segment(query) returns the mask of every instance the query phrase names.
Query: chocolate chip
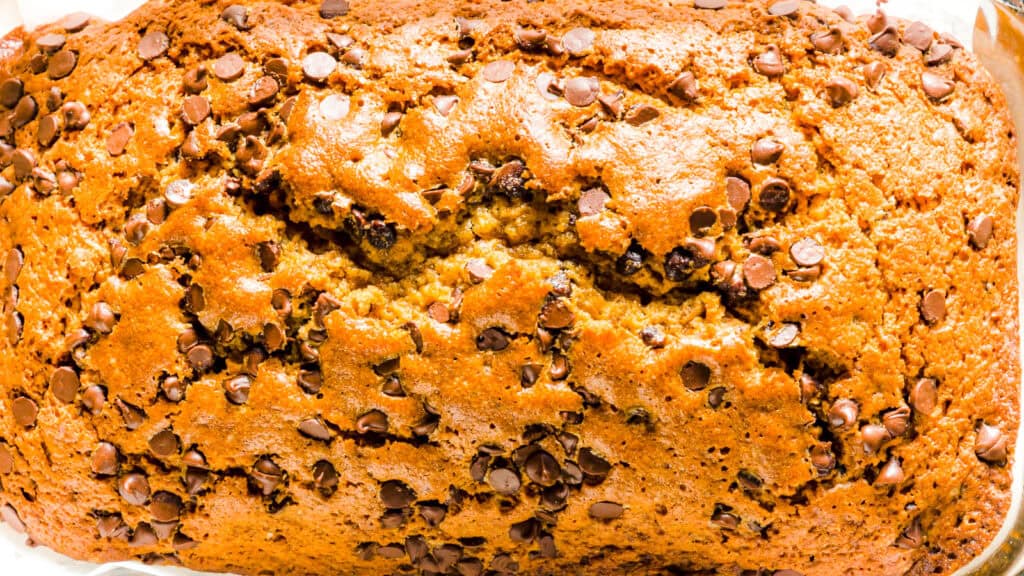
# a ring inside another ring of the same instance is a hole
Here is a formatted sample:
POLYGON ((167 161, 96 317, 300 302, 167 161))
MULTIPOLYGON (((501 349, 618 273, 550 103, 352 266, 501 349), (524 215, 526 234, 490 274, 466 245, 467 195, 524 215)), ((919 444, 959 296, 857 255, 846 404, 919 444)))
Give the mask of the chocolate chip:
POLYGON ((134 214, 128 219, 124 225, 125 238, 130 244, 137 245, 142 242, 149 230, 150 224, 145 214, 134 214))
POLYGON ((994 222, 992 217, 986 214, 982 214, 972 219, 967 226, 967 230, 970 243, 976 250, 982 250, 988 245, 993 233, 993 226, 994 222))
POLYGON ((694 0, 694 7, 699 9, 718 10, 723 8, 728 5, 728 0, 694 0))
POLYGON ((739 527, 740 521, 739 517, 729 512, 721 505, 716 505, 715 509, 710 519, 710 522, 722 529, 729 530, 735 530, 739 527))
POLYGON ((248 30, 252 27, 248 22, 248 12, 245 6, 236 4, 229 6, 222 11, 220 18, 238 29, 243 31, 248 30))
POLYGON ((14 507, 9 504, 4 504, 0 509, 0 519, 13 530, 19 533, 26 533, 27 528, 14 507))
POLYGON ((905 480, 905 475, 903 471, 899 459, 893 458, 886 463, 880 471, 875 481, 875 485, 879 485, 884 486, 901 484, 905 480))
MULTIPOLYGON (((624 96, 624 92, 620 91, 612 94, 602 94, 598 95, 597 99, 604 111, 613 119, 617 119, 622 115, 624 96)), ((585 122, 585 124, 589 123, 593 120, 595 129, 596 127, 597 118, 595 115, 585 122)), ((583 129, 582 124, 580 129, 583 129)))
POLYGON ((766 210, 777 212, 785 209, 790 199, 791 193, 789 184, 784 180, 777 178, 769 178, 762 187, 758 200, 759 204, 766 210))
POLYGON ((47 56, 41 52, 35 54, 29 59, 28 68, 33 74, 40 74, 46 70, 47 66, 47 56))
POLYGON ((883 62, 877 61, 868 64, 863 67, 862 70, 865 81, 867 85, 870 89, 875 90, 881 82, 887 70, 887 65, 883 62))
POLYGON ((811 447, 810 452, 810 460, 812 465, 820 476, 828 475, 835 467, 835 456, 831 449, 831 443, 827 442, 823 444, 817 444, 811 447))
POLYGON ((546 486, 551 486, 561 477, 561 469, 556 459, 544 450, 537 450, 526 459, 524 467, 525 472, 528 478, 539 485, 546 486))
POLYGON ((137 473, 130 473, 120 478, 118 482, 118 491, 121 497, 127 502, 132 505, 139 506, 143 505, 149 500, 150 494, 150 487, 147 479, 144 475, 137 473))
POLYGON ((602 188, 592 188, 581 193, 577 206, 581 217, 591 216, 601 213, 604 209, 606 203, 610 200, 610 196, 602 188))
POLYGON ((845 77, 841 76, 837 76, 830 79, 826 84, 826 93, 833 107, 839 107, 847 104, 853 101, 859 95, 859 89, 856 83, 845 77))
POLYGON ((742 266, 743 276, 747 284, 751 289, 760 291, 766 289, 775 284, 776 280, 776 273, 774 265, 770 259, 758 254, 754 254, 749 256, 742 266))
POLYGON ((4 265, 4 274, 9 284, 15 284, 22 270, 24 263, 24 256, 22 251, 19 247, 15 247, 8 250, 4 265))
POLYGON ((626 112, 623 119, 629 124, 633 126, 640 126, 656 119, 661 115, 657 108, 648 104, 641 103, 630 107, 626 112))
POLYGON ((325 441, 330 441, 332 437, 331 432, 320 418, 308 418, 301 421, 298 426, 298 431, 305 436, 318 440, 325 441))
POLYGON ((782 0, 774 3, 768 7, 768 13, 773 16, 777 16, 781 17, 788 16, 793 16, 797 15, 799 11, 800 3, 798 0, 782 0))
POLYGON ((781 243, 775 237, 768 235, 759 235, 751 237, 749 235, 744 237, 743 241, 745 246, 752 252, 766 256, 769 256, 781 250, 781 243))
POLYGON ((333 73, 337 66, 337 61, 329 54, 325 52, 313 52, 306 56, 302 62, 302 69, 307 78, 313 81, 320 82, 324 81, 333 73))
POLYGON ((533 518, 528 519, 511 525, 509 532, 509 538, 514 542, 532 542, 537 536, 540 529, 539 522, 533 518))
POLYGON ((234 52, 230 52, 223 55, 213 62, 211 68, 214 75, 219 79, 225 82, 232 82, 238 79, 244 74, 245 68, 245 63, 241 56, 234 52))
POLYGON ((564 98, 572 105, 578 107, 587 107, 595 102, 600 91, 600 86, 598 80, 592 77, 575 77, 566 82, 564 90, 564 98))
POLYGON ((131 431, 137 429, 142 426, 147 415, 142 409, 117 398, 115 404, 118 410, 121 415, 126 428, 131 431))
POLYGON ((207 76, 207 72, 205 68, 201 66, 188 70, 184 76, 183 85, 185 91, 191 94, 199 94, 208 88, 207 76))
POLYGON ((333 464, 325 460, 319 460, 314 464, 312 473, 314 481, 317 487, 321 492, 329 495, 335 491, 339 483, 339 476, 333 464))
POLYGON ((889 25, 869 38, 869 44, 872 49, 890 57, 895 56, 899 50, 900 44, 897 29, 893 26, 889 25))
POLYGON ((922 545, 924 538, 924 533, 919 518, 914 518, 909 526, 902 532, 895 542, 895 546, 905 549, 914 549, 918 548, 922 545))
POLYGON ((119 453, 116 447, 112 444, 108 442, 99 442, 93 452, 91 459, 91 469, 95 474, 111 476, 118 474, 119 464, 119 453))
POLYGON ((23 127, 34 119, 38 112, 38 105, 35 99, 30 95, 25 95, 19 99, 14 109, 11 120, 12 126, 16 129, 23 127))
POLYGON ((416 495, 412 488, 400 481, 396 480, 382 482, 379 495, 382 502, 387 509, 399 509, 409 507, 416 499, 416 495))
POLYGON ((436 111, 443 116, 448 116, 451 111, 454 107, 458 100, 458 97, 453 95, 439 95, 434 98, 433 104, 436 111))
POLYGON ((0 84, 0 104, 9 109, 15 107, 23 96, 24 92, 24 86, 22 80, 15 78, 9 78, 0 84))
POLYGON ((688 102, 696 101, 699 95, 699 87, 696 78, 692 72, 687 71, 682 73, 674 79, 672 83, 667 88, 668 92, 674 96, 688 102))
POLYGON ((97 520, 97 529, 98 533, 101 538, 114 538, 127 541, 130 530, 130 528, 123 520, 119 513, 118 515, 100 516, 97 520))
POLYGON ((250 473, 250 477, 258 490, 264 496, 269 496, 277 489, 278 485, 282 482, 284 473, 282 469, 268 457, 261 457, 255 463, 250 473))
POLYGON ((186 385, 184 381, 175 376, 167 376, 161 380, 160 387, 163 394, 167 400, 177 403, 182 401, 185 396, 186 385))
POLYGON ((592 48, 595 38, 594 32, 588 28, 578 27, 565 33, 562 39, 562 44, 571 57, 579 57, 588 53, 592 48))
POLYGON ((921 314, 926 323, 933 325, 938 323, 944 320, 946 316, 946 296, 944 292, 936 289, 932 289, 927 291, 923 296, 920 308, 921 314))
POLYGON ((134 130, 131 124, 122 122, 115 125, 109 135, 106 144, 106 148, 110 156, 119 156, 124 153, 134 133, 134 130))
POLYGON ((153 494, 150 504, 150 512, 154 520, 158 522, 173 522, 179 519, 182 508, 182 501, 180 497, 170 492, 164 491, 159 491, 153 494))
POLYGON ((82 404, 88 411, 94 415, 99 414, 102 410, 106 400, 105 393, 102 387, 95 385, 87 386, 82 395, 82 404))
POLYGON ((925 61, 927 66, 934 66, 946 63, 951 59, 954 52, 954 47, 945 43, 934 43, 929 51, 925 55, 925 61))
POLYGON ((820 264, 825 255, 825 250, 823 246, 814 239, 808 237, 795 242, 790 248, 790 255, 793 261, 797 264, 804 267, 811 267, 820 264))
MULTIPOLYGON (((252 383, 252 378, 246 374, 239 374, 224 381, 222 385, 225 391, 225 396, 230 403, 237 405, 242 405, 247 403, 251 391, 252 383)), ((197 368, 197 371, 201 372, 206 370, 197 368)), ((192 355, 190 349, 189 354, 190 360, 192 355)))
MULTIPOLYGON (((419 505, 419 511, 421 516, 428 525, 435 527, 439 525, 444 519, 447 513, 447 508, 444 506, 436 502, 431 502, 429 503, 423 503, 419 505)), ((404 550, 403 548, 400 555, 404 555, 404 550)))
POLYGON ((922 22, 916 21, 907 26, 904 31, 902 37, 903 42, 917 49, 922 52, 926 52, 932 45, 934 38, 934 34, 933 30, 922 22))
POLYGON ((185 473, 185 480, 186 490, 189 495, 196 495, 200 493, 204 490, 204 486, 209 477, 209 472, 205 470, 189 467, 185 473))
POLYGON ((446 56, 446 61, 454 66, 459 66, 469 61, 473 55, 473 51, 470 49, 465 49, 454 52, 446 56))
POLYGON ((635 274, 642 270, 644 265, 644 251, 634 242, 623 255, 618 258, 616 262, 616 271, 625 276, 630 276, 635 274))
POLYGON ((3 444, 0 444, 0 475, 11 474, 14 470, 14 458, 7 446, 3 444))
POLYGON ((389 111, 383 116, 381 124, 381 132, 382 136, 386 137, 396 129, 403 117, 402 111, 389 111))
POLYGON ((611 520, 619 518, 624 514, 624 507, 620 504, 614 502, 602 501, 591 505, 588 512, 591 517, 600 520, 611 520))
POLYGON ((729 205, 738 213, 743 211, 746 207, 751 197, 750 185, 743 179, 735 177, 727 177, 725 182, 726 186, 726 195, 729 205))
POLYGON ((774 45, 769 45, 764 52, 760 53, 753 59, 752 64, 756 72, 770 78, 781 76, 785 73, 785 68, 779 48, 774 45))
POLYGON ((519 476, 515 471, 508 468, 496 468, 491 470, 487 477, 487 483, 497 492, 504 495, 510 495, 514 494, 519 490, 521 483, 519 476))
POLYGON ((843 36, 841 30, 837 27, 832 27, 827 30, 816 32, 810 35, 810 40, 815 49, 821 52, 832 54, 840 52, 843 48, 844 42, 843 36))
POLYGON ((331 19, 347 15, 350 9, 348 0, 323 0, 318 11, 322 19, 331 19))
POLYGON ((78 375, 73 368, 65 366, 58 368, 52 372, 49 381, 51 391, 56 398, 65 403, 70 403, 75 400, 80 384, 78 375))
POLYGON ((179 438, 172 431, 164 429, 158 432, 150 438, 148 443, 150 451, 156 456, 162 458, 177 454, 180 448, 179 438))
POLYGON ((510 343, 510 339, 508 335, 499 328, 488 328, 481 332, 476 339, 476 346, 478 350, 485 351, 500 351, 506 349, 510 343))
POLYGON ((542 30, 520 28, 516 30, 514 37, 517 45, 524 50, 536 50, 545 46, 548 36, 546 32, 542 30))
POLYGON ((883 425, 890 434, 894 437, 903 435, 906 431, 908 427, 911 414, 909 408, 904 406, 886 412, 882 417, 883 425))
POLYGON ((317 369, 303 369, 299 371, 297 379, 298 384, 307 394, 317 394, 322 386, 322 377, 321 372, 317 369))
POLYGON ((112 308, 105 302, 99 301, 92 306, 89 314, 84 323, 89 328, 102 334, 108 334, 113 331, 113 328, 117 320, 112 308))
POLYGON ((254 107, 261 107, 266 106, 272 103, 279 91, 279 85, 277 80, 271 76, 264 76, 257 81, 251 89, 249 97, 249 104, 254 107))
POLYGON ((937 405, 937 384, 935 380, 931 378, 920 378, 912 385, 908 401, 916 412, 926 415, 932 413, 937 405))
POLYGON ((879 10, 876 13, 869 16, 866 22, 866 26, 871 34, 877 34, 886 28, 890 23, 888 16, 883 11, 879 10))
POLYGON ((778 161, 785 149, 783 144, 769 138, 761 138, 754 143, 751 148, 751 158, 753 163, 763 165, 775 164, 778 161))
POLYGON ((641 330, 640 335, 644 344, 652 348, 661 348, 665 346, 666 341, 666 337, 662 329, 657 326, 647 326, 641 330))
POLYGON ((189 364, 197 374, 205 373, 213 364, 213 351, 207 344, 200 344, 189 349, 186 355, 189 364))
POLYGON ((694 391, 700 391, 707 387, 711 379, 712 372, 710 367, 700 362, 691 360, 689 361, 681 368, 680 373, 684 386, 689 390, 694 391))
MULTIPOLYGON (((379 410, 373 409, 359 416, 356 421, 356 430, 361 434, 373 433, 382 434, 387 433, 389 426, 389 420, 387 414, 379 410)), ((404 396, 404 389, 401 394, 404 396)))
POLYGON ((72 101, 64 103, 61 107, 61 112, 64 122, 64 129, 68 131, 75 131, 84 129, 89 123, 91 116, 84 104, 72 101))
POLYGON ((538 321, 539 325, 545 328, 555 330, 566 328, 572 325, 575 317, 565 300, 561 299, 555 299, 545 304, 542 308, 538 321))
POLYGON ((169 39, 165 33, 161 31, 149 31, 141 39, 138 45, 138 54, 142 60, 149 61, 157 58, 165 54, 169 47, 169 39))
POLYGON ((795 346, 799 338, 800 332, 800 325, 792 323, 781 323, 771 330, 768 335, 767 341, 770 346, 774 348, 785 348, 795 346))
POLYGON ((62 50, 52 56, 49 61, 47 72, 50 79, 56 80, 64 78, 73 72, 77 64, 77 55, 73 52, 69 50, 62 50))
POLYGON ((843 428, 851 426, 856 423, 859 413, 859 407, 855 401, 848 399, 840 399, 835 402, 830 409, 829 414, 829 424, 834 428, 843 428))
POLYGON ((6 315, 6 328, 8 341, 12 346, 16 346, 20 341, 22 336, 24 319, 20 312, 9 310, 6 315))
POLYGON ((210 116, 211 108, 208 100, 201 96, 191 96, 186 98, 183 104, 183 117, 186 123, 192 126, 198 125, 210 116))
POLYGON ((41 147, 49 147, 56 141, 60 133, 60 124, 59 117, 55 115, 48 115, 41 118, 37 130, 37 141, 41 147))
POLYGON ((1002 464, 1006 462, 1008 440, 998 428, 985 423, 982 423, 977 429, 974 449, 978 458, 986 462, 996 464, 1002 464))
POLYGON ((892 436, 885 426, 874 424, 870 424, 862 427, 860 431, 861 440, 865 454, 878 453, 886 442, 892 439, 892 436))

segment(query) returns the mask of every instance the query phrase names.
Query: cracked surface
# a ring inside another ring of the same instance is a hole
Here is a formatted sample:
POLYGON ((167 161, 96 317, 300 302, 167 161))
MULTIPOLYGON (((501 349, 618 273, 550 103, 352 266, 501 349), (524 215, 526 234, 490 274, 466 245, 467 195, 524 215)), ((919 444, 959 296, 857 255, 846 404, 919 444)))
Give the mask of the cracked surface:
POLYGON ((948 574, 979 553, 998 531, 1009 503, 1019 379, 1015 219, 1018 180, 1012 130, 1002 96, 972 56, 948 40, 875 15, 851 21, 814 4, 753 2, 710 11, 682 2, 459 2, 330 2, 152 2, 122 22, 78 27, 72 20, 3 40, 2 76, 20 79, 39 110, 23 123, 16 106, 2 108, 0 207, 6 337, 0 340, 0 518, 57 551, 98 562, 131 558, 246 574, 396 573, 449 574, 948 574), (91 114, 82 130, 62 111, 51 147, 49 91, 91 114), (65 33, 63 49, 42 36, 65 33))

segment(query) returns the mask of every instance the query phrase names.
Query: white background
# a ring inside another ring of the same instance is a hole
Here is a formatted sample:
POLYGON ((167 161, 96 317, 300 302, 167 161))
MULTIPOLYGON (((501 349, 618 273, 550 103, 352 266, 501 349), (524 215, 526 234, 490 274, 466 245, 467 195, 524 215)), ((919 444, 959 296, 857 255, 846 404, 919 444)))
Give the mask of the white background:
MULTIPOLYGON (((0 524, 0 573, 16 576, 35 574, 62 576, 80 575, 101 576, 122 576, 142 574, 175 576, 198 573, 179 569, 153 568, 134 564, 98 566, 69 560, 43 548, 30 548, 24 545, 24 537, 0 524)), ((85 11, 109 20, 120 18, 142 3, 138 0, 0 0, 0 35, 19 25, 34 27, 54 20, 68 12, 85 11)), ((886 11, 896 15, 923 20, 938 31, 954 33, 964 44, 969 44, 980 0, 891 0, 886 6, 886 11)), ((874 12, 875 0, 820 0, 822 4, 836 5, 847 4, 858 14, 874 12)), ((351 0, 369 2, 388 0, 351 0)))

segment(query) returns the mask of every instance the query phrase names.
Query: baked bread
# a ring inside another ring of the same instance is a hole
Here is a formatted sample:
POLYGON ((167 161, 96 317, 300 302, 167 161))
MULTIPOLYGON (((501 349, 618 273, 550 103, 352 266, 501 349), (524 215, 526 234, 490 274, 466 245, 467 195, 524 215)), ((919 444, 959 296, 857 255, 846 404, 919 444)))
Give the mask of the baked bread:
POLYGON ((6 336, 0 342, 0 511, 5 522, 41 545, 93 562, 132 559, 244 574, 581 574, 879 575, 952 573, 992 542, 1009 508, 1019 383, 1015 218, 1018 181, 1012 126, 1001 93, 970 53, 919 23, 837 12, 805 2, 619 1, 182 1, 163 0, 109 25, 76 14, 34 33, 16 32, 3 41, 0 206, 6 336))

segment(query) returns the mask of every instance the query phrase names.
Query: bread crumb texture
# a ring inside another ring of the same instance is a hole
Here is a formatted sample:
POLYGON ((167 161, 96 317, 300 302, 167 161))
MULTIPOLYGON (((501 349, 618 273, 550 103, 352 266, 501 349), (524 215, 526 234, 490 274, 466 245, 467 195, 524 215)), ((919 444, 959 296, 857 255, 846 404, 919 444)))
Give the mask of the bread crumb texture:
POLYGON ((3 321, 0 348, 0 518, 35 543, 93 562, 130 559, 251 575, 367 574, 530 575, 720 574, 742 576, 949 574, 990 544, 1009 509, 1019 378, 1015 219, 1018 183, 1013 128, 997 86, 955 39, 881 14, 858 17, 799 1, 267 1, 155 0, 116 24, 73 15, 33 33, 15 32, 0 44, 0 251, 3 321))

